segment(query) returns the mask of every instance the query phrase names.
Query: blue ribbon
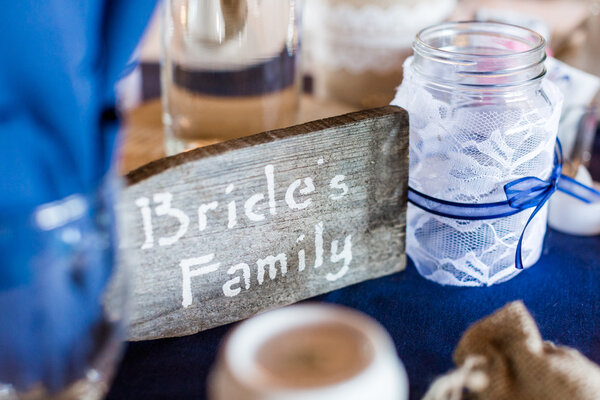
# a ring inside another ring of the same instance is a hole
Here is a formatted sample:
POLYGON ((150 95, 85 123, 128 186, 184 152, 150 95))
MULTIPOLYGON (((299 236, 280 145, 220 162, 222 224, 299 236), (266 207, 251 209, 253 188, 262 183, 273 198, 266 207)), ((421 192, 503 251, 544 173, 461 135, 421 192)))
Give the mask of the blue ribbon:
POLYGON ((546 180, 531 176, 518 179, 508 183, 503 187, 507 200, 493 203, 477 204, 458 203, 435 198, 422 193, 410 187, 408 191, 408 201, 420 208, 433 214, 449 218, 468 220, 480 220, 500 218, 510 216, 530 208, 535 208, 526 223, 517 245, 515 259, 515 265, 517 269, 523 269, 522 252, 522 243, 526 229, 534 217, 539 212, 556 190, 566 193, 586 203, 593 203, 600 202, 600 191, 582 184, 567 176, 561 174, 563 161, 562 156, 562 149, 559 141, 557 140, 554 157, 554 165, 550 177, 546 180))

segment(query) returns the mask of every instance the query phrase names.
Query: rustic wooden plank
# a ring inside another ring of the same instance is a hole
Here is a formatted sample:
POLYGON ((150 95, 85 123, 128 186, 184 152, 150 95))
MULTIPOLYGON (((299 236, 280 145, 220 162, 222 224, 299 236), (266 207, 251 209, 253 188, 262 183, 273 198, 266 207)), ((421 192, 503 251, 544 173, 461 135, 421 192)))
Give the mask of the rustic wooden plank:
POLYGON ((221 143, 151 162, 127 175, 128 184, 119 208, 127 229, 121 243, 134 265, 131 340, 137 340, 186 335, 245 318, 263 310, 291 303, 355 283, 401 270, 405 265, 404 241, 408 167, 408 115, 398 107, 383 107, 313 122, 221 143))

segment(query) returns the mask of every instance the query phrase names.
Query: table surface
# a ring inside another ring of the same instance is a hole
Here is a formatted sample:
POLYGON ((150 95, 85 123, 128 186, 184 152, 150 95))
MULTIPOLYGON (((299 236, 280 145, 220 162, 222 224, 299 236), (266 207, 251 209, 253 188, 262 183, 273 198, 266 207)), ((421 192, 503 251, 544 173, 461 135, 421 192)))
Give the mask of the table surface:
MULTIPOLYGON (((595 362, 600 362, 600 237, 574 237, 550 230, 547 235, 543 255, 537 264, 506 283, 486 288, 462 288, 441 286, 421 278, 410 260, 405 271, 389 276, 351 286, 317 297, 311 300, 341 304, 363 311, 375 318, 390 332, 395 342, 398 354, 406 366, 410 383, 411 399, 419 399, 436 376, 452 368, 451 354, 461 335, 469 325, 512 300, 522 299, 537 321, 544 339, 576 348, 595 362)), ((218 346, 231 326, 224 326, 186 337, 137 342, 129 344, 108 399, 205 399, 206 379, 217 353, 218 346)))

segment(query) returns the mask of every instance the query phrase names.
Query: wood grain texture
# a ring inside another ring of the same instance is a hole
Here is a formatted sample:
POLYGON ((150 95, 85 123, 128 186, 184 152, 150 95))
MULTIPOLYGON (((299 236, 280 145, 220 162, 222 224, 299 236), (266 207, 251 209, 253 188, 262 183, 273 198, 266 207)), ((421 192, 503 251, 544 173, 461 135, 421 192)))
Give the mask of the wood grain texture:
MULTIPOLYGON (((149 162, 165 157, 164 142, 164 128, 162 122, 162 110, 161 103, 159 99, 146 102, 126 114, 125 118, 124 141, 119 159, 120 169, 124 175, 149 162)), ((336 102, 323 99, 318 99, 304 94, 301 98, 297 123, 302 123, 352 112, 359 110, 354 107, 336 102)), ((218 142, 206 140, 201 144, 207 146, 218 142)))
POLYGON ((127 185, 120 207, 127 231, 121 242, 134 264, 134 283, 131 340, 139 340, 186 335, 245 318, 263 310, 288 304, 358 282, 399 271, 405 267, 405 221, 408 168, 408 114, 398 107, 383 107, 313 122, 208 146, 152 162, 128 174, 127 185))

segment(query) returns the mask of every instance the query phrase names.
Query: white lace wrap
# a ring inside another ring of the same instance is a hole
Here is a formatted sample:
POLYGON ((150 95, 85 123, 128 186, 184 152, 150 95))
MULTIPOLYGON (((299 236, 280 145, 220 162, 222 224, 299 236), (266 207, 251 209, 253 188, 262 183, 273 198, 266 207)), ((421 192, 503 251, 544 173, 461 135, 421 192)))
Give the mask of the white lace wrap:
POLYGON ((384 7, 375 5, 377 2, 365 2, 365 5, 358 7, 344 3, 333 4, 327 0, 309 0, 305 2, 304 27, 304 34, 307 41, 308 58, 312 62, 326 65, 335 69, 344 69, 351 72, 360 73, 367 71, 375 71, 383 73, 399 68, 410 50, 412 41, 420 29, 442 21, 449 16, 457 0, 422 0, 410 5, 399 2, 392 6, 384 7))
MULTIPOLYGON (((487 203, 506 200, 503 188, 506 183, 525 176, 535 176, 546 180, 550 175, 554 160, 553 155, 563 95, 550 81, 544 80, 541 91, 547 96, 537 101, 489 101, 482 96, 476 104, 455 90, 444 99, 436 98, 421 83, 411 69, 411 57, 404 63, 404 79, 392 104, 405 108, 410 113, 410 186, 423 193, 440 199, 463 203, 487 203)), ((484 286, 505 281, 520 272, 515 267, 515 254, 517 243, 533 210, 529 209, 509 217, 495 219, 470 221, 440 217, 409 204, 407 222, 407 251, 421 275, 440 284, 462 286, 484 286)), ((545 206, 528 226, 522 249, 525 268, 535 263, 541 254, 546 227, 547 208, 545 206)))

